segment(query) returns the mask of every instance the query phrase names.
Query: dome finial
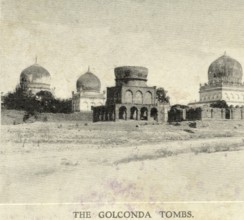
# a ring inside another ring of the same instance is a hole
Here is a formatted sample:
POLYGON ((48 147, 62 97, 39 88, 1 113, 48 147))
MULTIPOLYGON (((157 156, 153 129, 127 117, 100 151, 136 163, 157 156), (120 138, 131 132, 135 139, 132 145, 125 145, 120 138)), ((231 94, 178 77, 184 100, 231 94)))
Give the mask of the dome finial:
POLYGON ((226 56, 227 55, 225 50, 224 52, 224 56, 226 56))
POLYGON ((37 56, 36 54, 35 60, 35 64, 37 64, 37 56))
POLYGON ((88 72, 90 72, 90 65, 88 65, 88 72))

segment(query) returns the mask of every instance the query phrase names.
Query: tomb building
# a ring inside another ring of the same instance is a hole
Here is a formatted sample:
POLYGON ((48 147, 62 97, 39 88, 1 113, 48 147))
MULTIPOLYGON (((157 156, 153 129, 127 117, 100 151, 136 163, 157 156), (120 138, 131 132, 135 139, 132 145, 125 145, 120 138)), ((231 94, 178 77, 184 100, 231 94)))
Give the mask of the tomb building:
POLYGON ((41 91, 47 91, 52 92, 50 88, 51 76, 49 72, 43 67, 36 63, 35 64, 28 67, 21 72, 20 77, 20 87, 25 90, 30 91, 34 94, 35 94, 41 91))
POLYGON ((167 121, 167 112, 164 108, 158 104, 156 96, 156 86, 148 86, 147 83, 148 69, 144 67, 136 66, 122 66, 114 69, 115 77, 115 86, 107 88, 107 96, 106 105, 102 106, 95 107, 93 110, 93 121, 107 121, 130 120, 146 120, 167 121))
POLYGON ((216 60, 212 62, 208 69, 208 83, 200 84, 200 91, 199 89, 200 98, 199 102, 193 103, 189 103, 189 105, 196 105, 200 106, 205 105, 209 105, 217 101, 224 100, 230 106, 240 106, 244 105, 244 85, 242 81, 243 73, 241 64, 236 60, 224 54, 224 55, 220 57, 216 60))
POLYGON ((77 91, 76 92, 72 92, 72 106, 73 112, 90 111, 92 111, 92 107, 102 105, 105 103, 105 94, 100 92, 101 88, 101 83, 98 77, 94 74, 88 69, 88 71, 79 77, 76 83, 76 87, 77 91))

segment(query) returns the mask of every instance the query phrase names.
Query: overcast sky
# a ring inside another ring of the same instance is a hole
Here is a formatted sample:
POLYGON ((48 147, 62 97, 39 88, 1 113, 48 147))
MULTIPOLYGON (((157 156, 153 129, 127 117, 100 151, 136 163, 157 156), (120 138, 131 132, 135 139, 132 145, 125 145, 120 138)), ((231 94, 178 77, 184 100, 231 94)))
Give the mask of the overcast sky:
POLYGON ((1 0, 1 33, 0 58, 1 91, 7 92, 13 90, 18 82, 21 71, 35 62, 35 56, 38 55, 38 63, 47 69, 52 77, 52 87, 55 87, 55 93, 57 97, 66 98, 71 97, 71 92, 75 89, 76 79, 87 70, 89 64, 92 72, 101 79, 102 89, 114 85, 114 67, 125 65, 140 65, 149 68, 148 85, 162 87, 168 91, 172 103, 187 103, 198 99, 199 84, 207 82, 207 72, 209 64, 222 55, 226 51, 228 55, 236 59, 244 66, 244 0, 230 0, 134 0, 55 0, 1 0))

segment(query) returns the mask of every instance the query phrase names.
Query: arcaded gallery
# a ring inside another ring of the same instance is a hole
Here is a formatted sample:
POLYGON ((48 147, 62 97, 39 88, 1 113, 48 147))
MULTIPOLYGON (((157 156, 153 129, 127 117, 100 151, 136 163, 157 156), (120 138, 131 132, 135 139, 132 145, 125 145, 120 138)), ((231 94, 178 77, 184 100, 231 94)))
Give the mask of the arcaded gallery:
POLYGON ((147 86, 148 69, 144 67, 132 66, 122 66, 114 69, 116 86, 112 87, 107 87, 107 100, 105 106, 99 106, 93 108, 93 118, 94 122, 101 121, 133 120, 159 120, 159 107, 157 103, 156 94, 156 86, 151 87, 147 86))

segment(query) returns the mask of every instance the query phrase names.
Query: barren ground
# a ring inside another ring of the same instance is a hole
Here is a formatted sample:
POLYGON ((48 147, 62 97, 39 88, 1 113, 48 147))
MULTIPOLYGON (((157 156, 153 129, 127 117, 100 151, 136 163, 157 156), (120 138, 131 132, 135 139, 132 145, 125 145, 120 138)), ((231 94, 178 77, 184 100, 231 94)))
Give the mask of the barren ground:
POLYGON ((111 122, 107 123, 61 122, 38 122, 26 124, 10 125, 1 125, 0 170, 0 203, 27 203, 42 202, 46 203, 67 202, 75 202, 154 201, 173 201, 244 200, 244 121, 198 122, 196 128, 190 128, 186 122, 177 125, 162 125, 141 123, 138 127, 136 122, 111 122))

